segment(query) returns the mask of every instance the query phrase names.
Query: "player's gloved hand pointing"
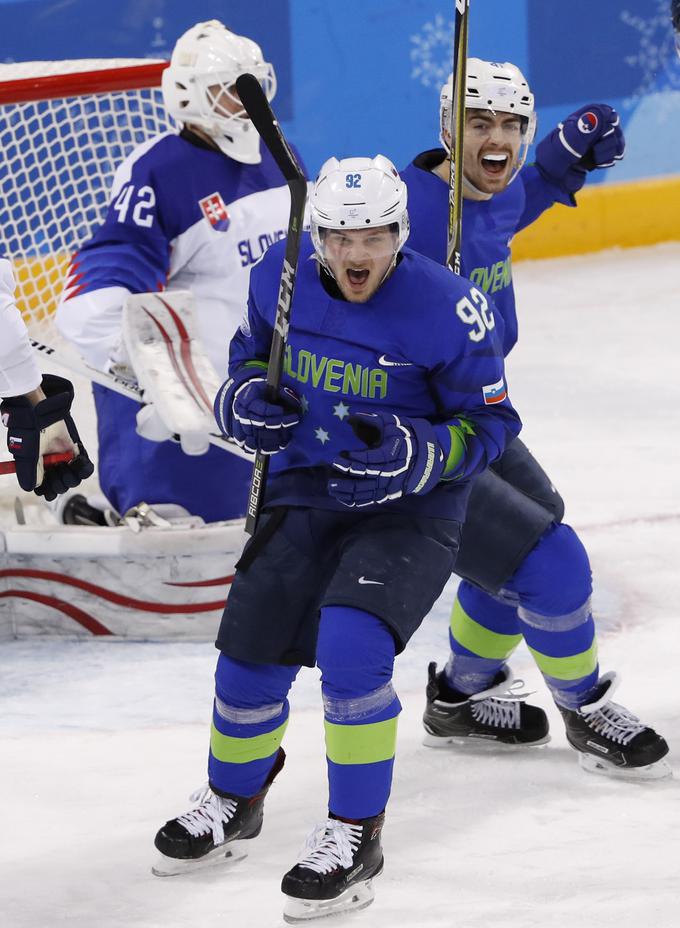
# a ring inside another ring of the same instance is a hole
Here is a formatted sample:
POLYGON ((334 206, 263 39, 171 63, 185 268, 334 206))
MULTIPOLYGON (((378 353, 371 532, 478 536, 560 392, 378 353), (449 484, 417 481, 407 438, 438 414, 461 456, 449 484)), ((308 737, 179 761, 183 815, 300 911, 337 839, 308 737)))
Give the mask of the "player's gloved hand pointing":
POLYGON ((617 111, 605 104, 588 104, 569 116, 539 143, 536 149, 536 164, 543 175, 569 193, 576 193, 585 184, 586 173, 597 168, 609 168, 622 158, 625 150, 625 140, 617 111))
POLYGON ((265 378, 257 376, 240 382, 230 381, 222 387, 217 396, 215 406, 217 421, 224 432, 232 437, 240 446, 253 453, 259 451, 266 455, 274 454, 284 449, 289 442, 294 426, 299 424, 302 406, 299 399, 289 387, 281 387, 276 402, 269 401, 267 397, 267 386, 265 378))
POLYGON ((348 507, 360 507, 383 503, 407 494, 424 494, 431 490, 441 479, 445 466, 445 455, 436 435, 434 426, 427 420, 419 418, 412 419, 385 413, 361 413, 348 417, 347 421, 360 439, 368 446, 367 450, 342 452, 332 463, 332 467, 341 474, 328 481, 328 493, 348 507))
POLYGON ((50 501, 68 489, 76 486, 93 473, 94 467, 83 446, 70 412, 73 396, 73 388, 70 380, 52 375, 44 375, 41 386, 45 398, 33 405, 26 396, 5 398, 0 405, 2 420, 8 431, 7 438, 8 449, 15 459, 17 479, 23 490, 32 491, 50 501), (42 460, 43 454, 72 451, 74 458, 70 462, 57 464, 45 469, 42 460))

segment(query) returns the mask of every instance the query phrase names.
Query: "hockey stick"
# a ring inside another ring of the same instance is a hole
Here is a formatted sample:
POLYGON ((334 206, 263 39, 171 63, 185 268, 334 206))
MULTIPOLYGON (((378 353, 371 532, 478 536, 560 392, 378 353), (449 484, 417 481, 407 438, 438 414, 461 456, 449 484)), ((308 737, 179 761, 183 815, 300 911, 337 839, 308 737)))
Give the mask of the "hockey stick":
MULTIPOLYGON (((236 88, 241 102, 285 178, 290 190, 291 203, 285 253, 278 294, 277 309, 268 364, 266 381, 271 401, 276 402, 281 379, 284 353, 290 321, 291 304, 294 290, 307 190, 307 181, 281 130, 259 81, 252 74, 243 74, 236 79, 236 88)), ((247 509, 245 529, 251 535, 255 533, 268 471, 269 457, 258 451, 254 464, 247 509)))
MULTIPOLYGON (((105 373, 87 364, 80 359, 73 356, 68 352, 60 351, 56 348, 31 337, 30 341, 34 349, 44 356, 48 357, 63 368, 88 379, 139 403, 144 403, 142 389, 135 383, 119 377, 112 373, 105 373)), ((210 443, 242 458, 248 460, 252 460, 252 455, 244 451, 234 442, 222 435, 213 432, 209 437, 210 443)))
MULTIPOLYGON (((73 452, 60 452, 58 453, 52 453, 44 455, 42 462, 45 468, 61 463, 67 463, 73 460, 73 452)), ((16 463, 13 459, 12 461, 0 461, 0 475, 4 475, 16 473, 16 463)))
POLYGON ((449 219, 448 228, 447 263, 456 274, 461 275, 462 213, 463 147, 465 120, 466 69, 467 59, 469 6, 470 0, 455 0, 455 18, 453 60, 453 74, 454 84, 451 111, 450 137, 449 219))

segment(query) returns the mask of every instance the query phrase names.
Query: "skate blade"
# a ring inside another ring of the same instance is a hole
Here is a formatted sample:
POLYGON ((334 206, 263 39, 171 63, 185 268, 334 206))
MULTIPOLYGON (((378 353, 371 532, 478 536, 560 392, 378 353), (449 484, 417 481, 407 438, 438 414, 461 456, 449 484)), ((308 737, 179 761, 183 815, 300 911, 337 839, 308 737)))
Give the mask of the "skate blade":
POLYGON ((591 754, 579 753, 579 761, 581 768, 587 772, 612 778, 639 782, 644 781, 668 779, 673 776, 672 769, 666 760, 662 759, 652 764, 640 767, 619 767, 609 763, 591 754))
POLYGON ((372 903, 375 896, 375 892, 372 886, 372 878, 364 882, 354 885, 332 900, 308 900, 286 896, 287 901, 284 908, 283 919, 288 924, 303 924, 313 920, 330 917, 364 909, 372 903))
POLYGON ((430 748, 456 750, 461 748, 467 751, 483 753, 515 752, 542 746, 546 744, 551 740, 549 734, 539 740, 523 743, 509 743, 481 737, 463 736, 435 736, 428 733, 423 738, 423 745, 430 748))
POLYGON ((229 867, 242 860, 247 856, 247 851, 244 846, 245 842, 233 841, 224 846, 218 847, 204 856, 196 860, 182 860, 173 858, 160 854, 151 869, 152 874, 159 877, 168 877, 180 875, 218 866, 229 867))

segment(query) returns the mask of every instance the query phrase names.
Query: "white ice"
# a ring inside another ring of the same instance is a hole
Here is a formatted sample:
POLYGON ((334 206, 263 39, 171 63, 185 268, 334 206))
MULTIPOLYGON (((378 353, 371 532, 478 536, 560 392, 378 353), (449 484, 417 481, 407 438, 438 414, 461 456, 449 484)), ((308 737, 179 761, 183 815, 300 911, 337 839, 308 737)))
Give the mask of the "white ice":
MULTIPOLYGON (((405 710, 401 716, 395 779, 384 835, 386 867, 370 909, 327 924, 371 928, 546 928, 675 928, 680 922, 680 683, 680 427, 679 406, 680 244, 516 266, 522 339, 508 366, 512 399, 526 422, 523 436, 567 499, 568 520, 579 530, 593 562, 602 669, 619 671, 624 679, 616 698, 662 732, 669 742, 676 779, 644 784, 615 781, 582 773, 537 670, 523 649, 513 663, 550 717, 553 741, 542 749, 501 755, 435 752, 422 747, 420 718, 427 661, 445 658, 447 617, 454 589, 451 584, 398 663, 396 679, 405 710)), ((282 924, 279 884, 309 830, 325 813, 325 771, 317 674, 304 671, 296 687, 287 739, 288 765, 268 796, 264 832, 238 867, 161 880, 150 875, 153 834, 166 819, 188 808, 187 794, 204 780, 215 649, 211 645, 41 642, 6 642, 0 648, 0 924, 5 928, 276 928, 282 924)))

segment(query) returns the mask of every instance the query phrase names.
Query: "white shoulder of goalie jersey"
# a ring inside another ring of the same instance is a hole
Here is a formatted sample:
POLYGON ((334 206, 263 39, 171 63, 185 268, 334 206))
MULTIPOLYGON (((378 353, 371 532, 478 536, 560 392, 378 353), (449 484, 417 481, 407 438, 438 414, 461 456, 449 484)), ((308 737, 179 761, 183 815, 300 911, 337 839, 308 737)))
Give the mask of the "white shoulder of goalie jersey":
POLYGON ((146 156, 151 150, 156 149, 160 142, 169 137, 177 136, 177 132, 167 131, 151 137, 138 145, 133 150, 120 164, 115 172, 110 193, 110 199, 113 199, 119 193, 123 186, 131 180, 133 167, 138 161, 146 156))
POLYGON ((10 261, 0 256, 0 397, 22 395, 35 389, 41 383, 41 375, 29 339, 26 327, 16 306, 14 296, 15 282, 10 261))

